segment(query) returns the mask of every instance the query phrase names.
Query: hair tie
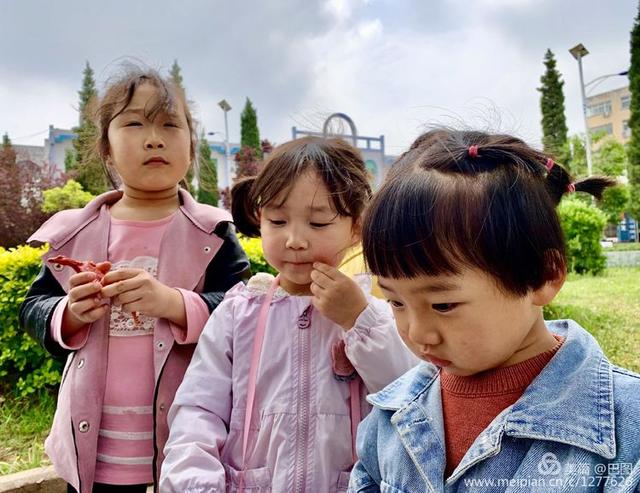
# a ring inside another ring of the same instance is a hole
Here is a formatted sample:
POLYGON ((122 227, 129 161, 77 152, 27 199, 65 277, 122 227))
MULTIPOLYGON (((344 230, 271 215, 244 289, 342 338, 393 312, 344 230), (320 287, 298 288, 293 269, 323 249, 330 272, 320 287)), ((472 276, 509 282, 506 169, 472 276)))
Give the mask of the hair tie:
POLYGON ((569 183, 566 188, 567 193, 574 193, 576 190, 575 183, 569 183))
POLYGON ((478 146, 476 145, 471 145, 468 150, 468 153, 469 157, 473 159, 478 157, 478 146))
POLYGON ((548 172, 550 172, 553 167, 555 164, 555 162, 550 158, 548 158, 545 165, 548 172))

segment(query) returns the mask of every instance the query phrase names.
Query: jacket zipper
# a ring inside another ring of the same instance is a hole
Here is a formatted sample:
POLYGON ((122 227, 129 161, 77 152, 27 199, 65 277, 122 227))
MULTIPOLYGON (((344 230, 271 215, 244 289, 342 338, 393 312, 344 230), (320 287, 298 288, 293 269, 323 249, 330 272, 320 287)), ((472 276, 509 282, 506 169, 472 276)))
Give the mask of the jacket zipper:
POLYGON ((305 491, 305 486, 307 471, 307 458, 309 435, 309 424, 310 418, 309 414, 310 400, 310 332, 312 305, 309 305, 298 319, 299 338, 298 339, 298 347, 300 362, 300 370, 298 374, 298 397, 297 401, 298 413, 296 439, 296 451, 294 491, 301 493, 305 491))

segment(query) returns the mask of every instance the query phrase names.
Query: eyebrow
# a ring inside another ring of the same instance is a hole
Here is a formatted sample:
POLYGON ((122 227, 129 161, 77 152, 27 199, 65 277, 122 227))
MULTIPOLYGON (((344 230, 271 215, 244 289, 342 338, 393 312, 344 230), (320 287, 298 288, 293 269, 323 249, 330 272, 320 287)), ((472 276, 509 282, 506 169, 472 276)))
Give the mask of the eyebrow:
MULTIPOLYGON (((411 290, 412 295, 413 294, 421 292, 435 293, 452 291, 456 291, 460 290, 460 286, 454 283, 450 282, 442 281, 437 281, 439 282, 427 283, 421 286, 418 286, 411 290)), ((386 285, 378 279, 378 285, 383 289, 387 291, 395 293, 395 291, 390 287, 386 285)))
MULTIPOLYGON (((306 208, 312 212, 321 213, 334 213, 336 212, 329 207, 327 206, 310 206, 306 208)), ((278 210, 287 209, 287 205, 281 204, 279 205, 265 206, 265 208, 269 208, 271 209, 278 210)))

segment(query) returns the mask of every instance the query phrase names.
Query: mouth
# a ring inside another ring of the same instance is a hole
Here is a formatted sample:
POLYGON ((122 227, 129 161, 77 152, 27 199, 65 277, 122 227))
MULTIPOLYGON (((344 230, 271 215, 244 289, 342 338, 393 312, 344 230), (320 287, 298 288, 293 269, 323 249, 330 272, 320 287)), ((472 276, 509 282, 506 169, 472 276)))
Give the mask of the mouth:
POLYGON ((169 164, 169 162, 164 158, 160 156, 152 156, 143 163, 144 165, 155 164, 169 164))
POLYGON ((441 367, 445 367, 449 366, 453 362, 446 360, 442 359, 429 355, 423 354, 422 357, 425 360, 431 363, 436 366, 441 367))

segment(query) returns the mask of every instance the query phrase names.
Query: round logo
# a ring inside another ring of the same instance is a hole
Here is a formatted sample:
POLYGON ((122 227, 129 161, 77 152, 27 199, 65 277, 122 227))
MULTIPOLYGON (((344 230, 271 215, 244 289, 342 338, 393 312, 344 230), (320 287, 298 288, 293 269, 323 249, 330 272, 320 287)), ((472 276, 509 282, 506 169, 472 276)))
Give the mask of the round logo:
POLYGON ((544 476, 553 475, 558 475, 561 471, 561 465, 554 453, 548 452, 543 455, 538 464, 537 467, 539 473, 544 476))

